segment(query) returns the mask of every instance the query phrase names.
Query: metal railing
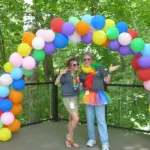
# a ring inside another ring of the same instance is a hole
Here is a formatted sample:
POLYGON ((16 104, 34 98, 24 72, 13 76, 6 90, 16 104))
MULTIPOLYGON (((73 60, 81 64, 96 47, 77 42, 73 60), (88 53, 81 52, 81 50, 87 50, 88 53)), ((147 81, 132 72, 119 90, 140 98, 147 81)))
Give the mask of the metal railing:
MULTIPOLYGON (((137 131, 150 133, 149 127, 150 119, 150 115, 148 111, 149 104, 148 103, 148 94, 145 89, 144 91, 143 85, 116 84, 112 84, 108 85, 109 93, 108 93, 112 100, 111 99, 112 102, 106 106, 106 117, 108 126, 111 127, 123 129, 133 130, 137 131)), ((58 96, 59 106, 59 118, 63 120, 68 120, 68 114, 63 106, 61 102, 62 96, 61 98, 60 90, 58 90, 59 92, 58 96)), ((86 123, 86 118, 83 104, 80 104, 79 106, 80 122, 82 123, 86 123)))
MULTIPOLYGON (((136 85, 116 84, 110 84, 108 87, 110 92, 109 93, 109 94, 112 99, 112 103, 108 105, 107 104, 106 115, 108 126, 116 128, 131 130, 150 133, 148 126, 150 122, 150 116, 148 110, 148 95, 145 90, 144 90, 142 85, 136 85)), ((61 91, 59 87, 54 85, 54 82, 48 82, 46 83, 27 83, 25 88, 23 92, 24 93, 23 108, 23 112, 18 117, 21 121, 22 122, 22 126, 29 125, 49 120, 56 121, 64 120, 68 120, 68 114, 63 105, 62 100, 61 91)), ((81 123, 86 123, 86 118, 84 109, 84 105, 81 104, 79 108, 80 120, 81 123)))

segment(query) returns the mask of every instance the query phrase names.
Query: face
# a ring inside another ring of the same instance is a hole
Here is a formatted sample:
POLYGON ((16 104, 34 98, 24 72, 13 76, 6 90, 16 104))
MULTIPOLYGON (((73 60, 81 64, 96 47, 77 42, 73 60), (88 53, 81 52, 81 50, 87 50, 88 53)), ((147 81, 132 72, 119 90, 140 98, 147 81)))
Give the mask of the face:
POLYGON ((78 72, 79 65, 77 61, 71 61, 70 66, 70 68, 71 70, 76 72, 77 70, 78 72))
POLYGON ((84 63, 85 66, 88 67, 91 65, 92 61, 92 59, 90 55, 85 55, 83 59, 84 63))

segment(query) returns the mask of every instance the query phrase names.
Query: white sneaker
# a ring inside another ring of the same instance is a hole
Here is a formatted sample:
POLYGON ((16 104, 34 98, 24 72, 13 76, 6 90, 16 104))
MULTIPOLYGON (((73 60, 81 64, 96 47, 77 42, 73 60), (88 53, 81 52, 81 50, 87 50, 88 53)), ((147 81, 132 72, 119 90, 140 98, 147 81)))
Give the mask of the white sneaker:
POLYGON ((96 141, 95 141, 91 139, 89 141, 88 139, 87 146, 92 147, 96 144, 96 141))
POLYGON ((102 146, 102 150, 110 150, 110 149, 109 145, 105 144, 103 145, 102 146))

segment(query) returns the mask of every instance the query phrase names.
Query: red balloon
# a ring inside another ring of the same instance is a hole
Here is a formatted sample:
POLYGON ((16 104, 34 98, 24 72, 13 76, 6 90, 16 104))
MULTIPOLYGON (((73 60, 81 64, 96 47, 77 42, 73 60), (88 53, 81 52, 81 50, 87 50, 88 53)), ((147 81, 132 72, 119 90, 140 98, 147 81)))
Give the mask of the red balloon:
POLYGON ((144 69, 138 70, 137 75, 139 79, 139 80, 144 81, 150 80, 150 68, 146 69, 144 69))
POLYGON ((138 37, 138 32, 137 34, 136 30, 130 29, 128 29, 127 34, 128 32, 131 36, 132 38, 133 39, 138 37))
POLYGON ((64 21, 60 18, 56 18, 52 20, 51 23, 51 29, 55 32, 59 33, 62 32, 62 26, 64 23, 64 21))
POLYGON ((141 56, 136 56, 132 59, 131 64, 131 65, 135 70, 139 70, 142 69, 138 64, 138 60, 140 57, 141 56))
POLYGON ((3 113, 0 109, 0 118, 3 113))

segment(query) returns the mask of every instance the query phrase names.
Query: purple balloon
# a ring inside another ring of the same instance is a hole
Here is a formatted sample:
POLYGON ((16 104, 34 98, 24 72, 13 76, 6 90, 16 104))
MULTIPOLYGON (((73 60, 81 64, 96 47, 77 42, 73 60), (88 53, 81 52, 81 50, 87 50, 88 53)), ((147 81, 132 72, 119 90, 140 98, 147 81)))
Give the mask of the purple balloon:
POLYGON ((0 103, 3 99, 4 101, 4 98, 0 98, 0 103))
POLYGON ((36 65, 37 67, 40 63, 41 62, 36 61, 36 65))
POLYGON ((44 48, 45 53, 49 55, 53 54, 56 50, 56 48, 53 42, 50 43, 46 42, 44 48))
POLYGON ((134 55, 135 56, 139 56, 142 55, 138 52, 135 52, 131 50, 130 54, 134 55))
POLYGON ((4 98, 0 98, 0 102, 4 100, 4 98))
POLYGON ((126 55, 130 54, 131 51, 129 46, 121 46, 119 49, 119 51, 120 55, 124 56, 128 56, 126 55))
POLYGON ((120 47, 120 42, 119 44, 118 40, 113 40, 111 41, 110 41, 108 46, 110 50, 117 51, 120 47))
POLYGON ((70 22, 67 22, 63 24, 62 29, 62 33, 67 36, 69 36, 73 34, 75 30, 75 28, 74 24, 70 22))
POLYGON ((91 44, 92 43, 92 39, 93 33, 92 32, 88 32, 88 34, 81 36, 81 38, 83 42, 83 43, 87 44, 91 44))
POLYGON ((142 68, 146 68, 150 67, 150 57, 146 56, 141 56, 138 61, 138 65, 142 68))

